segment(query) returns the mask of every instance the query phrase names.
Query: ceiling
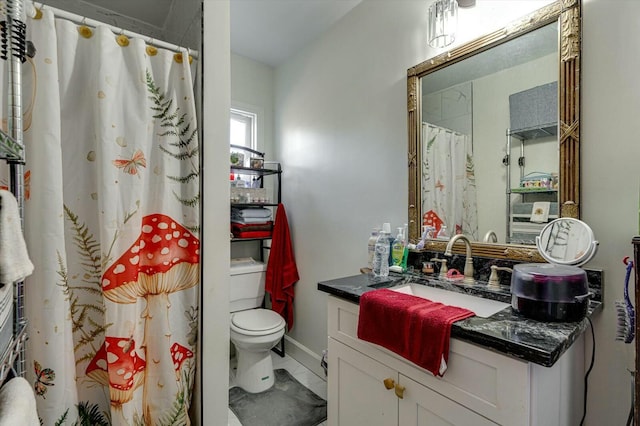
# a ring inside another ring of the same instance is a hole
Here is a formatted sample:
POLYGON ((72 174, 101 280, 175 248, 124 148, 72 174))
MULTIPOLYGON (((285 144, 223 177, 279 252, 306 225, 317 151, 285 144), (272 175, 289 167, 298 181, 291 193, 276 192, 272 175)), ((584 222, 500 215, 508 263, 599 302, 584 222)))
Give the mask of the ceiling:
MULTIPOLYGON (((363 0, 230 0, 231 16, 231 52, 276 67, 325 31, 363 0)), ((186 0, 46 0, 46 4, 103 22, 154 37, 163 32, 167 34, 167 41, 174 42, 171 32, 175 27, 174 19, 178 19, 186 0), (119 19, 122 15, 129 19, 119 19)))
POLYGON ((106 10, 110 10, 118 14, 130 17, 156 27, 161 28, 165 26, 167 19, 173 8, 177 0, 85 0, 86 3, 92 4, 106 10))
POLYGON ((329 28, 362 1, 360 0, 231 0, 231 50, 235 53, 275 67, 294 54, 329 28))

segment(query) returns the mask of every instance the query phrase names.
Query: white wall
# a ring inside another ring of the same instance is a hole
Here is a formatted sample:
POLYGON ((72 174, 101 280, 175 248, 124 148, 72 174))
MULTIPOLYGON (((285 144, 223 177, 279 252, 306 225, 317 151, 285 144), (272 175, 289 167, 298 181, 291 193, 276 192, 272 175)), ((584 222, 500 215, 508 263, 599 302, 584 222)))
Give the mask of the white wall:
POLYGON ((625 424, 630 398, 630 376, 626 369, 633 367, 633 347, 614 341, 616 322, 614 300, 622 300, 624 273, 623 257, 633 255, 630 239, 640 233, 638 219, 640 168, 640 141, 638 122, 640 115, 640 82, 637 78, 640 62, 640 2, 633 0, 584 0, 583 6, 582 119, 582 218, 591 225, 600 243, 598 254, 591 264, 605 269, 605 309, 602 315, 594 321, 596 337, 596 362, 589 381, 589 425, 625 424))
MULTIPOLYGON (((422 1, 387 1, 365 0, 321 38, 276 70, 276 148, 284 168, 284 195, 301 279, 296 286, 295 314, 296 322, 290 335, 317 354, 326 347, 326 296, 316 290, 318 281, 354 274, 366 263, 366 242, 370 229, 384 221, 390 221, 394 227, 406 222, 407 198, 407 166, 406 69, 438 53, 426 46, 426 4, 422 1)), ((601 244, 599 253, 589 266, 605 269, 605 310, 595 320, 597 348, 596 361, 590 380, 587 425, 625 424, 630 396, 629 374, 625 371, 632 359, 631 347, 614 341, 615 317, 614 300, 621 299, 623 274, 622 256, 631 255, 631 237, 638 233, 638 192, 640 147, 636 122, 640 114, 640 83, 636 77, 640 62, 635 52, 640 52, 640 1, 618 0, 614 9, 607 0, 584 0, 582 107, 582 171, 583 217, 593 228, 601 244)), ((482 1, 473 9, 461 11, 461 35, 456 44, 501 26, 515 17, 513 8, 529 2, 538 8, 543 2, 482 1)), ((590 347, 585 357, 590 360, 590 347)))
POLYGON ((288 63, 276 70, 276 135, 278 154, 283 163, 283 198, 287 211, 300 278, 295 287, 295 325, 289 335, 317 354, 327 347, 326 312, 326 296, 316 290, 318 281, 356 274, 367 261, 367 241, 372 228, 391 221, 392 229, 406 222, 407 187, 406 74, 413 47, 398 41, 410 37, 411 27, 402 25, 415 19, 415 7, 404 7, 404 2, 365 2, 358 6, 327 34, 288 63))
POLYGON ((202 254, 201 312, 199 371, 198 394, 201 398, 196 403, 195 411, 202 413, 202 419, 195 420, 195 424, 210 425, 226 425, 228 420, 229 321, 229 135, 230 85, 230 27, 229 23, 230 9, 229 0, 204 0, 204 18, 203 41, 205 48, 203 54, 203 119, 200 125, 202 136, 202 165, 201 176, 203 212, 201 246, 202 254))

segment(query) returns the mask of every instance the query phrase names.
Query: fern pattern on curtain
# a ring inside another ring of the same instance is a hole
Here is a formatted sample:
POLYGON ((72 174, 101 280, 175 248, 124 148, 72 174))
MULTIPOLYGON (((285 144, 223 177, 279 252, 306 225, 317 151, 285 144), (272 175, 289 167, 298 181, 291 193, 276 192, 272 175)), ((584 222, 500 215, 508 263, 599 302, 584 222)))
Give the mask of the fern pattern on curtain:
POLYGON ((423 141, 422 162, 422 201, 423 225, 434 226, 438 232, 442 226, 446 226, 450 236, 459 233, 464 233, 474 240, 478 240, 477 206, 474 164, 472 146, 469 136, 427 123, 423 123, 422 132, 423 141))
POLYGON ((38 54, 23 65, 24 138, 27 152, 25 218, 25 235, 35 272, 25 283, 26 315, 28 319, 27 378, 33 384, 42 424, 141 425, 189 425, 188 415, 195 375, 199 289, 199 149, 190 61, 177 61, 172 51, 150 49, 139 39, 126 40, 103 28, 81 31, 73 22, 57 19, 45 8, 42 19, 28 21, 27 39, 34 41, 38 54))

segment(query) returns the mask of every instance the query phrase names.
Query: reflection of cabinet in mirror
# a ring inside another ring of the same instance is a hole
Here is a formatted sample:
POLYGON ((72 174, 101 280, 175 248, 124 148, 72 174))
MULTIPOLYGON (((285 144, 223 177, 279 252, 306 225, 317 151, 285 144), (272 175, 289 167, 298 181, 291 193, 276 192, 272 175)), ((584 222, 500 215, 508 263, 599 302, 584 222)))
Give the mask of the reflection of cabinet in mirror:
MULTIPOLYGON (((503 162, 506 166, 507 243, 528 244, 535 244, 535 239, 547 222, 558 217, 558 191, 557 170, 548 170, 550 156, 557 155, 557 81, 509 95, 510 127, 507 131, 506 156, 503 162), (512 149, 519 149, 518 163, 519 175, 512 179, 511 168, 512 149), (529 159, 525 163, 525 149, 529 159)), ((551 164, 557 164, 557 160, 551 164)))

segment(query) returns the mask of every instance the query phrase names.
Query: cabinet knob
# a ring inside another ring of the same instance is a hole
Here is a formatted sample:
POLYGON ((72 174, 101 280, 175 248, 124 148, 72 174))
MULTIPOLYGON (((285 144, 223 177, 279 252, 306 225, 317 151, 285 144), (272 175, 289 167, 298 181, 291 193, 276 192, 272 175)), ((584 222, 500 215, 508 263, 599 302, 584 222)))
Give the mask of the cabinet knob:
POLYGON ((383 380, 383 381, 385 388, 389 390, 394 388, 395 384, 395 381, 391 378, 387 378, 383 380))
POLYGON ((398 384, 396 384, 395 387, 395 393, 398 398, 403 399, 404 391, 405 391, 405 387, 398 384))

